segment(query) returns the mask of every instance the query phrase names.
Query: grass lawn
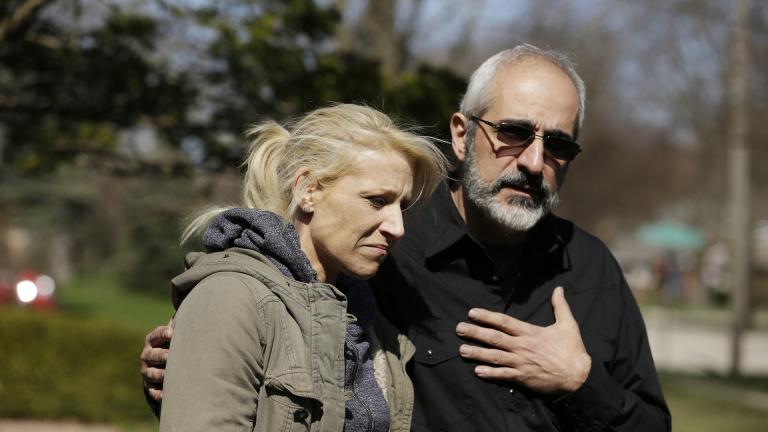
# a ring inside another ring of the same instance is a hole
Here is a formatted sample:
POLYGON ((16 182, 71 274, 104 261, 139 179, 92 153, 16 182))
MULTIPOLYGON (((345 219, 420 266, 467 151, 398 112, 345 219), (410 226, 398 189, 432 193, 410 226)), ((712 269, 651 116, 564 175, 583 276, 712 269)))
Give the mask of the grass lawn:
POLYGON ((676 374, 662 374, 661 378, 666 397, 672 413, 674 432, 708 432, 712 431, 757 432, 764 432, 768 425, 768 377, 756 377, 748 379, 730 380, 718 377, 706 377, 676 374))
MULTIPOLYGON (((85 318, 99 318, 104 326, 108 327, 111 322, 115 327, 131 329, 139 335, 143 335, 158 325, 167 323, 173 312, 169 294, 166 298, 131 291, 124 288, 110 275, 84 275, 57 289, 57 300, 60 312, 65 315, 85 318)), ((134 354, 127 355, 121 362, 129 364, 132 372, 135 368, 135 376, 130 377, 126 385, 134 395, 139 404, 144 405, 139 378, 138 358, 143 342, 138 338, 133 346, 127 350, 134 354)), ((145 432, 157 430, 157 422, 148 414, 149 421, 145 422, 128 420, 106 427, 105 430, 117 430, 125 432, 145 432)), ((48 429, 35 423, 37 420, 22 421, 19 425, 23 425, 30 421, 38 428, 28 430, 59 430, 60 424, 72 428, 64 430, 78 430, 77 423, 72 426, 71 421, 78 421, 74 418, 60 423, 55 420, 43 421, 43 425, 48 424, 48 429)), ((8 430, 16 430, 12 425, 8 430)), ((0 431, 6 430, 0 425, 0 431)))
POLYGON ((129 291, 120 286, 114 279, 105 275, 89 275, 77 278, 57 291, 59 305, 62 311, 77 315, 106 318, 146 333, 158 325, 167 323, 173 312, 169 294, 167 298, 157 297, 129 291))

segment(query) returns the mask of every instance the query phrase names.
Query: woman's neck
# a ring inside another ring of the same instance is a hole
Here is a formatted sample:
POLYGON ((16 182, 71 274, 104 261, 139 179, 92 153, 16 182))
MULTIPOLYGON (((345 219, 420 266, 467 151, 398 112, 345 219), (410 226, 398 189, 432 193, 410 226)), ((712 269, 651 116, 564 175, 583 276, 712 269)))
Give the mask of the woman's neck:
POLYGON ((320 259, 318 253, 312 240, 307 225, 298 219, 294 224, 298 235, 301 249, 308 259, 312 267, 316 273, 318 282, 334 284, 338 276, 338 272, 330 271, 328 266, 323 264, 320 259))

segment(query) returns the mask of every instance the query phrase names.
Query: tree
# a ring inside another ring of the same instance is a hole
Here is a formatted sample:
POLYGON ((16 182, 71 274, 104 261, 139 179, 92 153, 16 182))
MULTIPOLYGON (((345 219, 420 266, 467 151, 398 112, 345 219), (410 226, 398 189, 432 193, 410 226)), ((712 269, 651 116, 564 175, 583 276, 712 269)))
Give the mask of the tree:
POLYGON ((183 74, 173 74, 160 62, 154 62, 150 58, 158 32, 158 24, 149 17, 131 13, 112 7, 105 11, 102 25, 83 32, 77 28, 77 15, 66 13, 64 2, 51 2, 46 6, 25 14, 25 20, 10 27, 0 48, 0 126, 3 132, 0 160, 5 175, 37 173, 53 170, 58 164, 75 161, 97 163, 107 158, 119 160, 118 145, 121 131, 146 123, 153 124, 163 139, 170 140, 178 139, 178 134, 186 125, 186 108, 195 93, 185 81, 183 74))
POLYGON ((4 39, 0 47, 0 216, 0 230, 24 226, 33 238, 33 250, 28 260, 42 267, 52 258, 77 272, 100 269, 118 273, 131 288, 158 292, 181 266, 178 238, 183 217, 205 204, 236 202, 238 167, 248 146, 240 137, 247 125, 270 118, 282 120, 330 102, 361 102, 381 109, 407 123, 439 126, 424 131, 446 133, 448 115, 455 106, 464 80, 443 68, 418 66, 394 79, 382 72, 380 59, 337 46, 335 36, 341 19, 338 10, 309 1, 266 0, 256 3, 244 0, 184 4, 161 1, 108 3, 92 0, 52 0, 33 8, 26 2, 7 2, 2 5, 15 22, 4 26, 4 39), (56 238, 56 257, 50 257, 45 245, 56 238))

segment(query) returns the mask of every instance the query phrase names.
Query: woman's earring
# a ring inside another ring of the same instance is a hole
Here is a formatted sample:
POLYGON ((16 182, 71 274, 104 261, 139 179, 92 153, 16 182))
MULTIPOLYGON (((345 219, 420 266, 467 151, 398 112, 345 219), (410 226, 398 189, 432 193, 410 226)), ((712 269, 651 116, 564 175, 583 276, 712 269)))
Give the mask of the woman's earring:
POLYGON ((312 213, 313 211, 312 207, 308 206, 310 205, 305 204, 302 208, 302 210, 306 213, 312 213))

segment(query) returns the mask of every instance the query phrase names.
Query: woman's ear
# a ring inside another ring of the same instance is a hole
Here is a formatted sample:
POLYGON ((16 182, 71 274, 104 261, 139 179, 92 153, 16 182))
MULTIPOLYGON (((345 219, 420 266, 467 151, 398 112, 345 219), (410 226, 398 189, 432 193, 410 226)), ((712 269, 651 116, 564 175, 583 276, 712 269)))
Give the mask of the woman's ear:
POLYGON ((450 121, 450 126, 452 141, 452 148, 458 160, 462 162, 465 160, 466 154, 466 141, 467 137, 466 134, 468 129, 469 121, 463 114, 457 112, 452 115, 450 121))
POLYGON ((294 200, 297 204, 298 208, 304 213, 311 214, 314 210, 315 201, 314 200, 314 195, 318 188, 318 184, 317 181, 312 179, 310 169, 303 167, 296 171, 292 184, 292 192, 294 200))

